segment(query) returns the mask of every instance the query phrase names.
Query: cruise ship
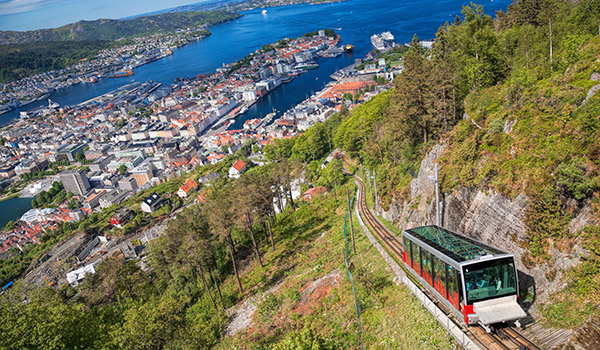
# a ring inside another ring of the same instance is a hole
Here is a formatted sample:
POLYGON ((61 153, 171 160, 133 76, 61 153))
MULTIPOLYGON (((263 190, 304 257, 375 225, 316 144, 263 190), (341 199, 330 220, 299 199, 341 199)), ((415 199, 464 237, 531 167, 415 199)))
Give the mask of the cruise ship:
POLYGON ((372 36, 371 37, 371 42, 375 49, 376 49, 380 51, 387 51, 391 49, 394 45, 394 36, 388 31, 389 32, 384 32, 380 34, 376 34, 372 36))

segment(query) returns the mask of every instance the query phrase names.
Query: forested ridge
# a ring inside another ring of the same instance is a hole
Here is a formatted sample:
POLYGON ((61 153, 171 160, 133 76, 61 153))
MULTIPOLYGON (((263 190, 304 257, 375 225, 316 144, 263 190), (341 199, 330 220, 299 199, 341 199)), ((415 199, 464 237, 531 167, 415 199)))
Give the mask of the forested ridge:
POLYGON ((238 18, 240 14, 219 10, 211 11, 197 11, 168 13, 125 19, 101 19, 90 21, 81 21, 56 28, 27 31, 0 31, 0 45, 29 43, 43 41, 83 41, 106 40, 111 41, 130 37, 150 34, 160 32, 171 32, 183 28, 197 28, 204 25, 210 26, 238 18))
MULTIPOLYGON (((440 27, 432 50, 422 49, 416 36, 404 58, 405 72, 396 78, 393 91, 381 94, 351 111, 343 110, 296 138, 278 140, 263 151, 272 164, 251 169, 237 181, 221 180, 212 186, 206 203, 180 213, 168 225, 166 232, 152 244, 143 269, 134 260, 126 263, 119 257, 109 258, 75 290, 71 286, 34 288, 19 284, 1 298, 0 318, 7 327, 0 342, 2 348, 201 348, 312 349, 351 348, 358 345, 351 295, 336 291, 308 314, 297 310, 304 286, 325 271, 343 265, 339 249, 345 190, 354 188, 341 171, 342 161, 334 160, 321 170, 324 158, 336 147, 346 152, 355 162, 376 170, 380 201, 384 208, 408 195, 410 181, 423 157, 435 144, 444 143, 447 149, 440 160, 442 192, 464 187, 498 191, 510 199, 524 192, 530 200, 526 221, 530 238, 527 244, 532 264, 550 260, 547 250, 550 240, 581 239, 589 254, 568 276, 565 289, 542 310, 545 319, 556 327, 578 327, 594 312, 600 285, 600 228, 593 222, 573 238, 565 225, 584 205, 597 212, 600 207, 600 147, 600 97, 590 89, 600 83, 600 3, 596 1, 533 0, 516 2, 493 18, 476 5, 464 6, 462 16, 440 27), (253 295, 265 292, 281 279, 297 282, 259 303, 253 331, 232 337, 223 335, 227 317, 223 311, 253 295), (290 193, 289 180, 302 174, 311 184, 327 186, 331 193, 311 203, 287 201, 286 207, 274 208, 290 193)), ((378 262, 364 258, 357 259, 357 273, 367 341, 389 349, 404 346, 413 339, 395 333, 409 302, 394 314, 382 314, 391 304, 400 302, 388 273, 371 265, 378 262)), ((423 348, 444 348, 450 345, 427 332, 435 326, 411 328, 425 335, 416 346, 423 348)), ((350 287, 344 277, 344 291, 350 287)))
MULTIPOLYGON (((0 31, 0 82, 10 82, 28 76, 53 70, 63 69, 78 62, 83 59, 95 57, 100 51, 111 48, 116 48, 131 43, 133 37, 143 36, 152 34, 173 32, 178 29, 196 29, 200 27, 214 25, 239 18, 240 14, 218 10, 204 11, 167 13, 121 20, 103 19, 91 21, 81 21, 52 29, 44 29, 29 31, 0 31)), ((207 35, 211 34, 207 28, 200 34, 207 35)))
POLYGON ((0 82, 8 82, 17 80, 24 77, 53 70, 63 69, 71 65, 78 63, 82 59, 95 57, 101 50, 122 46, 125 42, 120 42, 93 40, 91 41, 70 41, 38 42, 22 44, 10 44, 1 46, 0 55, 0 82))

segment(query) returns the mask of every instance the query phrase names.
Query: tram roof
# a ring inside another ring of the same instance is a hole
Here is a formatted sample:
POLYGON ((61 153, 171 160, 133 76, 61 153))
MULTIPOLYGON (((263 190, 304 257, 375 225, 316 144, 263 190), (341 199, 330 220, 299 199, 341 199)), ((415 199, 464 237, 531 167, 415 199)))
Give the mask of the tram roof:
POLYGON ((407 233, 452 259, 458 262, 462 262, 477 259, 484 255, 501 255, 509 253, 482 243, 468 237, 435 225, 430 226, 423 226, 405 230, 407 233))

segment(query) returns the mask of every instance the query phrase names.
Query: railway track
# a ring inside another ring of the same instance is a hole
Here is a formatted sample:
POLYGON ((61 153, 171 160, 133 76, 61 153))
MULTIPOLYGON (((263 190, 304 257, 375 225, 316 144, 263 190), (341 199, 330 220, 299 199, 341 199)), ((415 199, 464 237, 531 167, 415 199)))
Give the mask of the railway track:
MULTIPOLYGON (((489 350, 540 350, 541 348, 520 333, 517 329, 508 326, 495 328, 489 333, 482 327, 463 327, 463 331, 477 343, 482 349, 489 350)), ((360 216, 376 237, 383 245, 396 259, 404 269, 402 255, 403 250, 401 240, 385 226, 381 222, 372 212, 367 206, 365 192, 365 185, 361 178, 355 175, 345 172, 347 174, 353 176, 359 188, 358 203, 358 208, 360 216)), ((420 289, 442 310, 458 324, 455 315, 442 303, 438 302, 429 290, 425 288, 420 289)))

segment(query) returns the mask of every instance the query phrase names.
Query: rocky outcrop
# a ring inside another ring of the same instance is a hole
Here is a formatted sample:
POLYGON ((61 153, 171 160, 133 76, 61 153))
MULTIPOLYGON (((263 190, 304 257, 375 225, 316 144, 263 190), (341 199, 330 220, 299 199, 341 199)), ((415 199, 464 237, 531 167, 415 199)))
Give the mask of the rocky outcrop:
MULTIPOLYGON (((600 84, 593 86, 588 92, 584 101, 582 102, 581 106, 585 105, 589 100, 592 96, 594 96, 599 90, 600 92, 600 84)), ((600 74, 596 72, 595 72, 590 76, 590 80, 595 81, 600 81, 600 74)))
MULTIPOLYGON (((523 193, 513 200, 493 191, 463 187, 448 193, 440 194, 441 206, 441 222, 443 226, 504 250, 514 253, 522 289, 534 294, 537 302, 545 302, 551 294, 560 290, 563 286, 562 277, 565 271, 576 265, 584 252, 578 245, 570 252, 561 251, 552 245, 550 252, 552 257, 551 263, 530 267, 524 265, 522 257, 528 252, 522 243, 527 241, 526 228, 524 220, 528 199, 523 193)), ((445 145, 441 144, 434 147, 423 160, 417 177, 411 182, 411 199, 401 203, 393 202, 389 210, 383 213, 384 218, 394 223, 402 229, 424 225, 435 224, 435 203, 434 164, 444 151, 445 145)), ((590 210, 584 209, 571 223, 569 229, 576 232, 592 219, 590 210)), ((535 307, 529 310, 535 313, 535 307)))
POLYGON ((581 328, 576 331, 566 344, 552 348, 554 350, 577 350, 596 349, 600 349, 600 315, 592 315, 581 328))

